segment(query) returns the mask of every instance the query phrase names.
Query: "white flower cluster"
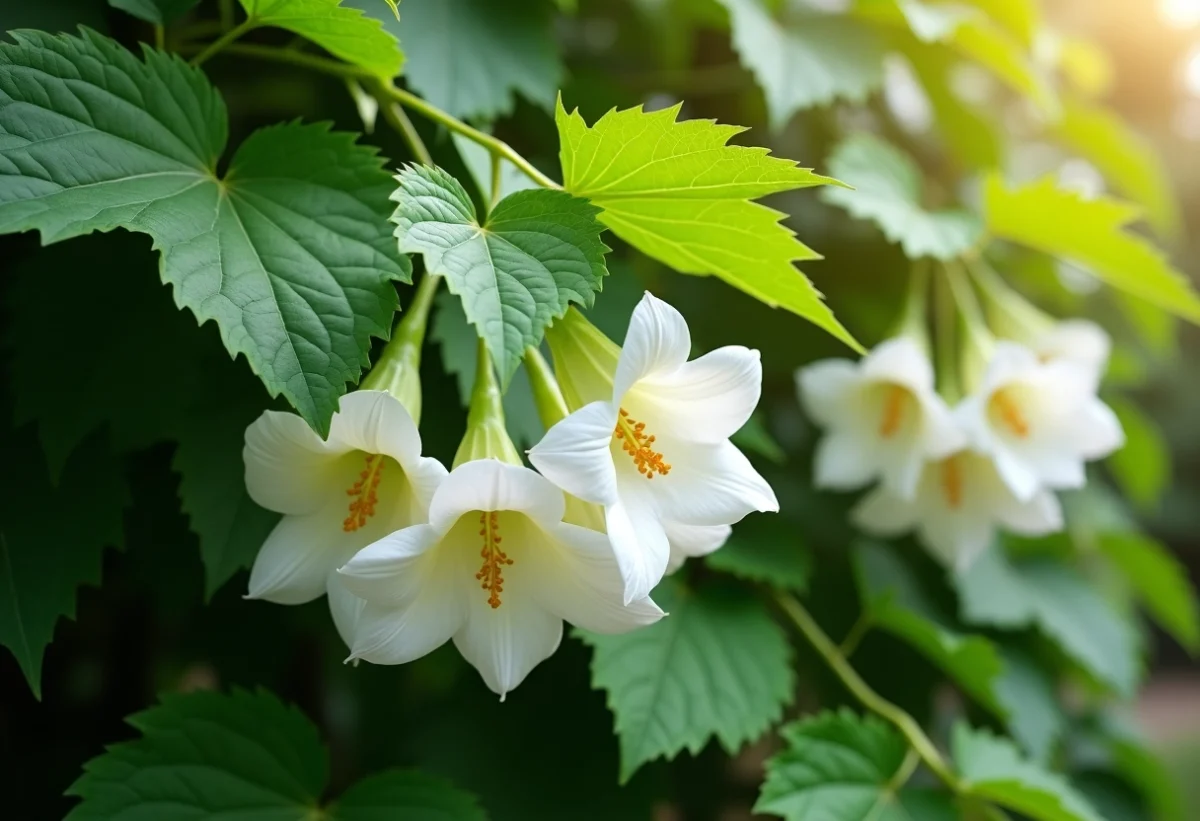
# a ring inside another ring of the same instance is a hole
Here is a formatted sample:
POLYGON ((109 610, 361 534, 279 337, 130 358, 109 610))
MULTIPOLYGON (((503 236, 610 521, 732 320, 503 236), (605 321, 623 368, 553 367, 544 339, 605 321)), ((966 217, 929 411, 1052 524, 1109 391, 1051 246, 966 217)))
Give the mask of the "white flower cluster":
POLYGON ((565 349, 581 348, 586 363, 556 360, 573 412, 554 425, 528 456, 540 473, 522 466, 498 419, 477 419, 474 403, 458 465, 451 471, 423 453, 417 425, 403 404, 387 391, 360 390, 343 397, 325 440, 294 414, 268 411, 247 429, 244 452, 247 490, 258 504, 285 515, 258 555, 251 574, 248 597, 291 605, 328 595, 332 616, 354 659, 389 665, 415 660, 450 640, 502 698, 560 644, 563 620, 596 632, 617 633, 653 623, 665 615, 649 597, 672 559, 716 550, 746 513, 778 509, 775 494, 728 438, 748 420, 761 394, 761 367, 757 352, 729 346, 688 362, 691 345, 687 324, 676 310, 647 293, 632 316, 624 347, 619 349, 574 312, 555 329, 565 349))
POLYGON ((852 512, 855 523, 866 532, 894 537, 915 530, 923 544, 941 561, 961 570, 989 547, 998 526, 1023 535, 1038 536, 1062 530, 1062 510, 1054 491, 1082 487, 1086 481, 1084 462, 1106 456, 1123 445, 1123 433, 1115 414, 1096 396, 1111 344, 1102 329, 1085 321, 1062 322, 1027 346, 1009 341, 996 342, 978 386, 952 410, 934 390, 934 369, 919 342, 905 335, 880 344, 863 361, 824 360, 797 371, 798 390, 811 418, 828 431, 817 447, 814 470, 817 486, 850 491, 880 480, 852 512))

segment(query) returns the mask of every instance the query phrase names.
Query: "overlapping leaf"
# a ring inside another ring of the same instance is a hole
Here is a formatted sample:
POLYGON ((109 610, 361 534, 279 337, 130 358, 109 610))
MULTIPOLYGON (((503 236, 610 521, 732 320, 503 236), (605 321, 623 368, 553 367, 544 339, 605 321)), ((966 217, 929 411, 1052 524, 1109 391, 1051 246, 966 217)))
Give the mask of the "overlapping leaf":
POLYGON ((1156 422, 1134 403, 1122 397, 1111 397, 1106 400, 1118 417, 1125 436, 1125 445, 1108 458, 1108 466, 1119 487, 1133 504, 1144 510, 1154 509, 1169 486, 1171 478, 1171 458, 1170 447, 1163 432, 1156 422))
POLYGON ((714 735, 729 753, 736 752, 744 742, 755 739, 779 718, 792 691, 793 677, 786 638, 758 599, 739 589, 709 586, 695 591, 669 580, 654 590, 655 601, 671 615, 655 625, 622 635, 581 634, 585 641, 594 647, 593 686, 606 690, 620 741, 622 782, 627 780, 642 764, 659 757, 672 758, 682 750, 697 754, 714 735))
POLYGON ((380 21, 364 14, 350 4, 342 5, 340 0, 240 0, 251 24, 282 28, 310 40, 337 57, 367 70, 384 79, 389 79, 399 74, 404 63, 404 56, 395 36, 385 30, 380 21))
POLYGON ((1101 548, 1119 570, 1122 578, 1130 584, 1144 607, 1164 629, 1193 654, 1200 652, 1200 606, 1197 601, 1197 594, 1188 577, 1186 567, 1162 544, 1145 535, 1132 533, 1105 533, 1097 539, 1101 548))
POLYGON ((147 22, 158 25, 164 25, 177 19, 197 4, 200 0, 108 0, 109 4, 147 22))
POLYGON ((17 43, 0 45, 0 232, 39 230, 45 243, 118 227, 150 234, 162 255, 162 279, 174 285, 177 303, 192 310, 201 322, 215 318, 227 349, 243 354, 273 394, 282 392, 313 426, 324 433, 347 381, 357 379, 367 359, 371 336, 386 336, 397 304, 392 280, 410 277, 409 260, 398 253, 387 224, 389 181, 374 150, 355 145, 353 136, 329 131, 326 126, 285 125, 256 131, 238 150, 224 179, 214 173, 228 135, 225 104, 202 74, 176 58, 147 50, 144 62, 109 39, 86 30, 82 37, 54 37, 33 31, 13 35, 17 43))
POLYGON ((428 271, 445 276, 449 290, 461 298, 466 316, 487 344, 503 380, 507 385, 528 346, 538 344, 551 320, 562 317, 572 302, 589 307, 605 276, 604 255, 609 249, 599 240, 603 228, 596 219, 599 208, 562 191, 530 190, 517 192, 500 201, 483 222, 479 220, 473 202, 460 183, 439 167, 410 166, 397 177, 399 186, 392 198, 398 203, 393 218, 402 251, 423 254, 428 271))
POLYGON ((708 566, 747 580, 769 584, 779 589, 803 592, 807 589, 812 572, 813 558, 811 548, 803 541, 795 524, 775 517, 752 517, 736 525, 726 545, 705 558, 708 566))
POLYGON ((727 145, 728 140, 744 129, 703 120, 676 121, 679 107, 648 113, 639 108, 610 111, 589 128, 578 111, 568 114, 560 103, 557 114, 565 188, 603 208, 599 219, 617 235, 646 254, 684 273, 716 276, 770 306, 781 306, 817 324, 854 348, 858 345, 833 315, 809 280, 794 267, 793 261, 820 258, 777 221, 783 215, 754 201, 757 197, 793 189, 837 183, 783 159, 771 157, 767 149, 727 145))

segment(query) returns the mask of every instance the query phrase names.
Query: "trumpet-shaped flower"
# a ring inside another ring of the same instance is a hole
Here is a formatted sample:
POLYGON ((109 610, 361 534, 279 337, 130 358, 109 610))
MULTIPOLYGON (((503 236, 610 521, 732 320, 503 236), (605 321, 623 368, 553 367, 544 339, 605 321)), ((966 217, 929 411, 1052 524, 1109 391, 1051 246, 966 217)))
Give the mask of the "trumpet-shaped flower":
POLYGON ((1001 478, 991 459, 969 450, 962 450, 938 460, 925 463, 917 484, 912 500, 902 498, 882 484, 865 496, 851 514, 855 523, 866 532, 883 537, 899 536, 915 529, 920 540, 933 555, 946 564, 959 570, 966 569, 991 543, 998 525, 1022 535, 1039 536, 1061 530, 1063 523, 1059 502, 1053 492, 1042 490, 1024 502, 1016 497, 1001 478))
POLYGON ((880 344, 858 363, 837 359, 819 361, 797 372, 799 394, 811 418, 828 431, 816 450, 814 472, 817 486, 846 490, 860 488, 878 477, 892 494, 902 498, 912 498, 925 461, 942 458, 962 448, 966 441, 949 408, 934 389, 934 372, 927 356, 915 340, 904 335, 880 344))
POLYGON ((647 596, 623 605, 624 585, 607 539, 603 533, 563 522, 565 504, 562 492, 532 470, 493 459, 477 459, 456 467, 436 490, 430 505, 428 522, 394 532, 357 553, 339 572, 348 590, 366 601, 356 627, 351 657, 382 664, 404 663, 425 655, 450 639, 492 690, 504 697, 539 663, 554 653, 561 639, 563 621, 600 633, 620 633, 657 621, 664 614, 647 596))
POLYGON ((1073 319, 1056 323, 1037 337, 1033 345, 1034 352, 1044 361, 1066 360, 1084 368, 1093 379, 1093 390, 1098 386, 1106 368, 1111 351, 1111 340, 1105 331, 1093 322, 1079 319, 1073 319))
MULTIPOLYGON (((724 347, 688 362, 692 342, 686 322, 676 309, 647 293, 634 311, 624 345, 616 359, 608 396, 585 405, 552 427, 528 456, 536 468, 567 493, 604 507, 607 532, 625 583, 625 601, 643 599, 665 574, 671 551, 665 522, 688 526, 718 527, 733 524, 752 511, 776 511, 779 507, 772 489, 728 438, 748 421, 761 392, 761 365, 758 353, 742 347, 724 347)), ((604 368, 578 364, 594 397, 605 377, 604 368)), ((555 358, 567 392, 575 362, 555 358)))
POLYGON ((1014 342, 997 342, 978 389, 961 403, 955 412, 974 449, 993 458, 1000 476, 1019 500, 1031 500, 1042 488, 1061 489, 1082 487, 1086 481, 1084 462, 1106 456, 1123 444, 1123 432, 1115 414, 1095 395, 1096 383, 1092 370, 1066 358, 1043 360, 1033 351, 1014 342))
POLYGON ((387 391, 360 390, 342 397, 327 440, 322 440, 298 415, 267 410, 246 430, 244 452, 247 493, 262 507, 284 514, 260 550, 251 572, 248 597, 283 604, 300 604, 319 597, 329 589, 331 610, 342 636, 348 640, 358 603, 330 576, 358 550, 393 531, 426 520, 428 506, 439 483, 448 473, 438 460, 421 456, 421 441, 416 425, 402 403, 387 391))

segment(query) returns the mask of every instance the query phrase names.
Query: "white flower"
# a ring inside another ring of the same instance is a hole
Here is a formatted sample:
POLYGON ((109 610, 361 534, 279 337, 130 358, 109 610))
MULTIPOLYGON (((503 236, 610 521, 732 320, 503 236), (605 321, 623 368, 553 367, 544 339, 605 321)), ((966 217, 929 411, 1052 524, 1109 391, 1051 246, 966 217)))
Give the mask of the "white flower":
POLYGON ((934 373, 928 358, 916 341, 906 335, 883 342, 858 363, 840 359, 819 361, 797 372, 799 394, 810 416, 828 431, 816 449, 814 471, 817 486, 847 490, 863 487, 878 477, 893 495, 912 499, 923 463, 931 459, 939 459, 963 447, 965 439, 946 404, 934 390, 934 373))
POLYGON ((339 587, 334 571, 359 549, 393 531, 427 519, 427 509, 436 488, 447 472, 438 460, 421 456, 421 441, 416 425, 401 402, 385 391, 357 391, 342 397, 327 440, 322 440, 299 415, 266 410, 246 431, 243 455, 247 493, 262 507, 285 514, 259 551, 251 572, 248 597, 283 604, 300 604, 321 596, 329 587, 331 611, 339 630, 348 643, 358 602, 339 587))
POLYGON ((648 598, 640 598, 627 607, 623 605, 624 586, 606 537, 602 533, 562 522, 565 509, 563 493, 530 469, 482 458, 456 467, 436 490, 429 509, 429 522, 394 532, 357 553, 339 572, 348 589, 367 602, 359 619, 351 657, 382 664, 405 663, 429 653, 451 638, 466 660, 477 668, 490 689, 503 696, 517 686, 536 665, 554 653, 561 639, 563 620, 598 633, 620 633, 657 621, 664 613, 648 598))
POLYGON ((724 545, 732 533, 732 525, 705 526, 701 525, 688 525, 667 521, 664 525, 669 544, 670 552, 666 573, 674 573, 683 565, 688 558, 699 558, 713 553, 724 545))
POLYGON ((959 570, 965 569, 991 545, 997 525, 1022 535, 1039 536, 1061 530, 1063 525, 1061 508, 1056 496, 1049 491, 1040 491, 1024 502, 1016 498, 998 475, 992 460, 975 452, 963 450, 937 461, 925 463, 912 500, 903 499, 882 485, 868 493, 852 512, 852 518, 860 528, 874 535, 889 537, 901 535, 915 529, 924 545, 941 561, 959 570))
MULTIPOLYGON (((587 404, 551 428, 528 456, 535 467, 565 492, 605 507, 606 529, 625 583, 625 601, 643 598, 662 578, 669 562, 670 546, 664 522, 693 526, 721 526, 735 523, 752 511, 776 511, 779 507, 772 489, 728 438, 748 421, 761 393, 761 365, 758 352, 736 346, 721 348, 689 362, 691 344, 688 326, 677 310, 647 293, 634 311, 624 345, 617 361, 609 398, 587 404)), ((561 373, 571 365, 556 358, 556 366, 561 373)))
POLYGON ((1035 353, 1044 361, 1064 360, 1072 362, 1086 369, 1093 380, 1094 386, 1098 386, 1106 368, 1111 351, 1111 340, 1105 331, 1093 322, 1079 319, 1073 319, 1056 323, 1049 329, 1037 337, 1032 347, 1035 353))
POLYGON ((964 400, 955 411, 975 450, 992 457, 1000 475, 1019 500, 1030 500, 1041 488, 1062 489, 1082 487, 1086 481, 1084 461, 1104 457, 1123 444, 1123 431, 1115 415, 1095 394, 1096 384, 1091 370, 1065 358, 1042 361, 1035 352, 1014 342, 997 342, 978 390, 964 400))

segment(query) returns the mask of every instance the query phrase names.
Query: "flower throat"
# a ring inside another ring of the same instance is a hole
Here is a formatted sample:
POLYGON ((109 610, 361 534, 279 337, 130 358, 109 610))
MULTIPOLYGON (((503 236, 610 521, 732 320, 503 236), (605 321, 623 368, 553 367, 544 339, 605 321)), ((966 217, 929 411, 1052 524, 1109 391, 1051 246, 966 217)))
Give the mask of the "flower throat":
POLYGON ((502 538, 499 533, 498 513, 493 511, 489 513, 481 513, 479 535, 483 537, 483 546, 480 553, 483 563, 475 578, 481 582, 481 588, 489 592, 488 604, 494 609, 499 608, 502 603, 500 594, 503 590, 503 567, 515 563, 500 548, 502 538))
POLYGON ((343 531, 352 533, 365 526, 368 519, 374 515, 378 499, 378 487, 382 478, 382 473, 385 457, 380 454, 366 454, 366 468, 360 472, 358 480, 345 493, 353 498, 349 505, 349 514, 343 522, 343 531))
POLYGON ((624 408, 621 408, 614 432, 615 438, 621 441, 622 449, 631 456, 639 472, 649 479, 653 479, 656 474, 665 476, 671 471, 671 465, 663 461, 663 454, 653 449, 656 437, 645 433, 645 423, 633 419, 624 408))

